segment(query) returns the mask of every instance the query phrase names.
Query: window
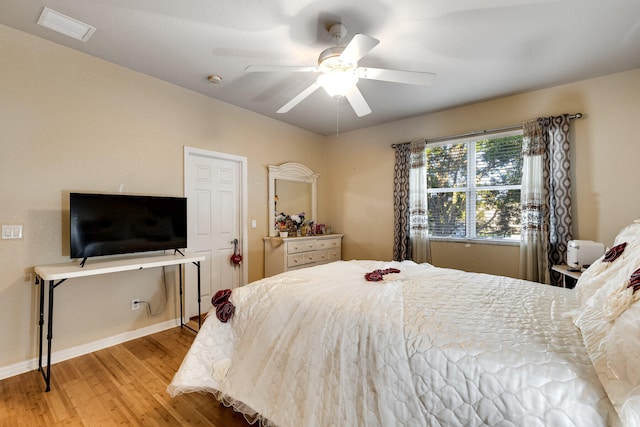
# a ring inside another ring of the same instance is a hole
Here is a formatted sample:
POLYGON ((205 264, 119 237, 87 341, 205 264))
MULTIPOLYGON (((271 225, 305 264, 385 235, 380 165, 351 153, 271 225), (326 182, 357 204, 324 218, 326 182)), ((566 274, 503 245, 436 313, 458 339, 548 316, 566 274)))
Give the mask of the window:
POLYGON ((436 145, 428 145, 426 149, 427 167, 428 223, 430 236, 437 238, 496 240, 520 240, 520 199, 522 168, 522 131, 492 135, 490 139, 456 140, 436 145))

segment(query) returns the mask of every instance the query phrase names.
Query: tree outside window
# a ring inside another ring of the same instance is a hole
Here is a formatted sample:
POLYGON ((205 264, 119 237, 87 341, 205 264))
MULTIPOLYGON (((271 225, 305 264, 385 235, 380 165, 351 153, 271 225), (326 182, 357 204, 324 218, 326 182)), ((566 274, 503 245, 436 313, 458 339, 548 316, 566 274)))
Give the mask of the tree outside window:
POLYGON ((427 146, 426 152, 427 160, 428 214, 430 236, 438 238, 496 240, 518 240, 520 236, 520 199, 522 164, 522 131, 496 135, 489 138, 460 141, 451 141, 437 146, 427 146))

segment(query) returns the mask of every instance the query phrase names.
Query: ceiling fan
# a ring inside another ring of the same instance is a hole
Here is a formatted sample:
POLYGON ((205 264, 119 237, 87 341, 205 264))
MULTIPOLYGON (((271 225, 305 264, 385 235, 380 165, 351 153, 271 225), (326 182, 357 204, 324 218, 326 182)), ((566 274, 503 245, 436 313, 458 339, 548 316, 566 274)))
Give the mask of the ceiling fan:
POLYGON ((356 34, 347 45, 343 46, 342 40, 347 33, 347 27, 341 23, 334 23, 329 29, 329 33, 337 45, 326 49, 320 53, 317 66, 250 65, 244 69, 248 72, 302 72, 321 73, 316 81, 280 108, 276 113, 286 113, 322 86, 330 96, 345 96, 357 115, 361 117, 372 113, 370 108, 357 86, 358 79, 366 79, 425 86, 431 85, 435 78, 435 74, 431 73, 383 69, 358 66, 358 61, 379 44, 379 40, 363 34, 356 34))

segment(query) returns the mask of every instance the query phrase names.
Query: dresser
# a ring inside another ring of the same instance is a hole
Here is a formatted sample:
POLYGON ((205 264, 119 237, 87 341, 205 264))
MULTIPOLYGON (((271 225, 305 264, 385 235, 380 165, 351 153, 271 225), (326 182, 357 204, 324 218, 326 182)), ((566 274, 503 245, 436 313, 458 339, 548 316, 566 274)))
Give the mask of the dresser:
POLYGON ((322 235, 303 237, 263 237, 264 243, 264 261, 265 277, 269 277, 286 271, 333 262, 341 259, 341 241, 344 234, 330 234, 328 235, 322 235))

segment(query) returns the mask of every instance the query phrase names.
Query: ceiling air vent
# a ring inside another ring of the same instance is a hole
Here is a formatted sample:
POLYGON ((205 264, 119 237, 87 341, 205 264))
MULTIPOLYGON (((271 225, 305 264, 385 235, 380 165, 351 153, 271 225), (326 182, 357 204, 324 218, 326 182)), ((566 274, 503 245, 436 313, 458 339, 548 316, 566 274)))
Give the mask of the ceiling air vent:
POLYGON ((42 26, 65 35, 81 41, 86 42, 91 36, 95 32, 96 28, 62 14, 46 7, 45 6, 37 22, 37 23, 42 26))

